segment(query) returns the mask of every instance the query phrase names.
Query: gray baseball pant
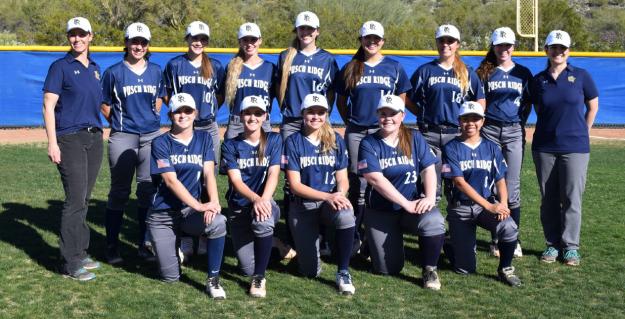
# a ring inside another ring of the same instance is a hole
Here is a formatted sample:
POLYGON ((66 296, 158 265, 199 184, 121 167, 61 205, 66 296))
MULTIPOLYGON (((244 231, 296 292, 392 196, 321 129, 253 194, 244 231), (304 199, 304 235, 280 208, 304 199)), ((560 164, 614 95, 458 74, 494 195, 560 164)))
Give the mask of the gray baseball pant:
POLYGON ((582 198, 585 188, 587 170, 590 153, 570 153, 558 154, 533 151, 533 157, 541 196, 540 217, 547 246, 558 246, 566 250, 579 249, 582 212, 582 198))
POLYGON ((496 233, 497 237, 500 242, 512 242, 517 240, 518 236, 518 228, 511 216, 501 221, 497 220, 496 215, 484 210, 481 206, 476 204, 470 205, 464 205, 460 203, 449 203, 447 210, 447 220, 449 224, 449 230, 454 253, 454 271, 465 274, 471 273, 475 273, 477 264, 476 257, 476 226, 479 226, 489 231, 496 233))
POLYGON ((273 236, 274 229, 280 218, 280 209, 274 200, 271 201, 272 211, 272 217, 262 222, 256 220, 252 206, 241 208, 236 208, 230 209, 227 217, 234 249, 241 271, 247 276, 253 276, 255 266, 254 243, 254 238, 273 236))
POLYGON ((220 143, 219 128, 217 122, 213 122, 212 124, 205 126, 195 126, 194 129, 199 130, 207 131, 211 135, 214 149, 215 159, 215 175, 217 175, 219 170, 218 164, 220 160, 220 150, 221 152, 220 143))
POLYGON ((521 202, 520 193, 520 175, 523 158, 523 127, 518 123, 510 126, 485 125, 482 129, 482 135, 500 146, 507 164, 507 171, 505 176, 508 193, 508 204, 510 209, 520 207, 521 202))
POLYGON ((221 214, 216 215, 211 224, 204 224, 203 218, 203 214, 186 208, 181 211, 162 210, 156 211, 150 210, 146 221, 150 231, 158 262, 162 280, 168 282, 173 282, 178 280, 180 276, 180 264, 178 254, 178 237, 181 232, 195 236, 199 236, 204 234, 210 239, 218 238, 226 235, 226 217, 221 214))
POLYGON ((319 226, 320 222, 335 229, 347 229, 355 226, 355 219, 353 209, 346 210, 334 211, 325 201, 309 201, 298 198, 289 204, 290 211, 288 218, 297 252, 298 269, 301 274, 308 277, 315 277, 319 275, 321 271, 321 262, 319 250, 319 226))
POLYGON ((403 268, 405 259, 404 251, 403 236, 404 231, 419 236, 433 236, 445 234, 444 218, 436 206, 432 210, 422 214, 411 214, 404 211, 399 212, 383 211, 379 211, 371 209, 366 209, 364 218, 365 230, 369 245, 373 269, 375 272, 383 274, 399 274, 403 268))
POLYGON ((372 128, 364 127, 352 124, 348 124, 345 133, 345 139, 347 143, 348 155, 350 160, 348 173, 349 177, 350 190, 349 194, 350 200, 353 206, 365 206, 365 193, 367 185, 365 178, 358 175, 357 167, 359 150, 360 143, 365 136, 373 134, 379 130, 379 128, 372 128))

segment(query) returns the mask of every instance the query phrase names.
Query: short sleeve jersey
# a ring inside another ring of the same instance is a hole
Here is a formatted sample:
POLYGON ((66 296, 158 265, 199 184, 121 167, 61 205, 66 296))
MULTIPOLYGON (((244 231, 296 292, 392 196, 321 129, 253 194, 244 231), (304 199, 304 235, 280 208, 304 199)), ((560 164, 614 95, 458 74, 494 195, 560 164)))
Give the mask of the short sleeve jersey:
POLYGON ((157 98, 162 98, 167 95, 162 79, 162 72, 160 66, 154 63, 148 62, 145 69, 140 74, 132 70, 122 61, 108 68, 104 73, 102 81, 103 102, 111 107, 111 128, 116 131, 138 134, 153 132, 160 128, 160 114, 156 112, 156 102, 157 98))
POLYGON ((477 75, 472 68, 467 66, 469 79, 469 86, 464 94, 461 90, 460 83, 456 77, 453 68, 445 69, 440 65, 436 59, 419 67, 411 77, 412 89, 410 96, 411 100, 421 109, 421 114, 417 114, 417 120, 421 123, 432 125, 445 125, 459 127, 458 117, 459 111, 462 104, 467 101, 476 101, 485 97, 483 86, 477 75))
POLYGON ((237 87, 233 103, 231 107, 231 114, 240 115, 242 101, 245 97, 253 95, 262 97, 266 105, 267 113, 270 114, 271 112, 272 101, 274 97, 275 90, 274 86, 276 82, 277 70, 276 66, 272 62, 264 61, 254 67, 243 64, 242 69, 237 82, 237 87))
MULTIPOLYGON (((325 50, 319 48, 315 53, 308 55, 301 52, 297 52, 293 60, 290 68, 288 81, 284 100, 281 106, 283 116, 289 118, 301 118, 301 104, 307 94, 316 93, 326 95, 329 90, 333 88, 333 81, 338 71, 338 65, 333 55, 325 50)), ((282 68, 287 51, 283 51, 279 56, 278 73, 278 80, 281 80, 282 68)))
POLYGON ((285 158, 283 162, 284 169, 299 172, 301 181, 305 185, 322 192, 330 193, 335 191, 336 187, 336 171, 346 169, 348 165, 348 158, 346 146, 344 141, 338 133, 335 133, 337 148, 325 153, 321 152, 322 145, 319 143, 314 143, 300 132, 297 132, 288 137, 285 144, 285 158))
MULTIPOLYGON (((239 134, 236 138, 223 141, 221 151, 220 173, 226 174, 228 170, 239 170, 243 181, 251 190, 258 194, 262 194, 264 188, 269 167, 280 164, 282 152, 282 139, 280 134, 274 132, 266 133, 266 140, 265 151, 263 159, 259 160, 258 155, 259 145, 253 145, 244 139, 243 134, 239 134)), ((230 207, 247 207, 252 203, 236 191, 230 182, 226 195, 230 207)))
POLYGON ((86 67, 79 61, 75 59, 69 52, 65 57, 59 59, 52 63, 48 71, 43 87, 43 91, 53 93, 60 96, 54 109, 55 117, 56 136, 60 136, 78 131, 81 129, 89 127, 97 127, 102 128, 102 123, 100 117, 100 107, 102 103, 102 91, 100 83, 100 68, 93 60, 89 59, 89 63, 86 67))
POLYGON ((382 96, 391 94, 395 95, 399 95, 410 90, 411 86, 409 79, 401 64, 392 58, 384 57, 382 60, 375 64, 364 63, 364 71, 355 88, 347 90, 345 82, 344 75, 347 64, 343 68, 337 77, 336 86, 337 93, 341 95, 348 96, 348 112, 349 122, 361 126, 374 126, 378 124, 378 119, 376 115, 376 110, 378 102, 382 96))
POLYGON ((198 108, 199 116, 195 121, 214 120, 219 107, 217 99, 217 95, 222 93, 225 77, 225 71, 220 61, 209 57, 212 65, 213 73, 212 78, 206 79, 201 75, 201 67, 196 67, 190 62, 185 54, 173 58, 167 64, 164 73, 164 82, 169 96, 179 93, 189 93, 194 99, 198 108))
MULTIPOLYGON (((494 184, 501 179, 505 177, 507 166, 500 147, 490 140, 483 138, 477 146, 472 147, 462 142, 458 136, 444 146, 442 171, 442 177, 448 179, 459 176, 464 178, 478 194, 487 199, 493 195, 494 184)), ((451 201, 461 201, 470 200, 467 196, 451 184, 451 201)))
MULTIPOLYGON (((378 133, 368 135, 361 141, 357 166, 359 174, 379 172, 383 174, 398 191, 408 200, 415 200, 419 198, 423 192, 423 186, 420 177, 420 172, 429 166, 438 162, 438 160, 421 134, 414 129, 410 129, 412 136, 412 157, 410 158, 402 154, 398 146, 394 146, 388 145, 378 133)), ((390 201, 373 188, 369 187, 369 195, 366 199, 367 207, 380 211, 399 211, 402 209, 400 205, 390 201)))
POLYGON ((210 161, 215 162, 215 156, 213 150, 212 139, 208 132, 195 130, 191 141, 187 145, 176 139, 169 133, 164 134, 154 139, 152 143, 151 156, 151 163, 150 170, 153 182, 156 188, 156 192, 153 198, 152 205, 152 210, 180 210, 185 206, 180 200, 167 186, 162 178, 161 174, 169 172, 175 172, 178 179, 195 199, 199 199, 203 188, 203 169, 204 163, 210 161))
POLYGON ((510 70, 506 71, 500 68, 495 68, 493 73, 488 78, 484 85, 486 104, 486 118, 502 122, 513 123, 518 123, 522 121, 523 108, 527 102, 531 102, 529 94, 529 87, 532 77, 531 71, 527 68, 516 63, 510 70))

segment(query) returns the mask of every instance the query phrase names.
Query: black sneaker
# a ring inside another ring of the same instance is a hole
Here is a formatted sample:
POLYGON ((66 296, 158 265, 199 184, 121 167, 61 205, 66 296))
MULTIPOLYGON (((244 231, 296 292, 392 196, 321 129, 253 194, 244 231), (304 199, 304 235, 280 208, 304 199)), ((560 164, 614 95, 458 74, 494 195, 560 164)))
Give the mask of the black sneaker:
POLYGON ((116 248, 108 248, 106 254, 106 260, 108 264, 113 265, 119 264, 123 262, 123 260, 120 255, 119 250, 116 248))

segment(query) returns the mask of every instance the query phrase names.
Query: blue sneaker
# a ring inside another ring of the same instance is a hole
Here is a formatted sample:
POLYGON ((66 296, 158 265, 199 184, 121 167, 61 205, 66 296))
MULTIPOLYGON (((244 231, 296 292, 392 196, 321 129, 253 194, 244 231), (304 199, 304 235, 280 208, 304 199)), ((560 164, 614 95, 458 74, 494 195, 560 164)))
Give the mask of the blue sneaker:
POLYGON ((82 267, 76 271, 70 274, 66 274, 62 275, 66 278, 69 278, 74 280, 83 281, 88 281, 96 278, 96 275, 90 272, 83 267, 82 267))
POLYGON ((81 262, 82 268, 83 268, 87 270, 92 270, 100 268, 100 263, 96 261, 89 257, 85 257, 81 262))
POLYGON ((355 288, 353 284, 351 275, 346 271, 336 272, 336 283, 339 293, 343 295, 353 295, 355 292, 355 288))
POLYGON ((565 264, 571 266, 576 266, 580 265, 581 257, 576 249, 566 250, 563 258, 565 264))
POLYGON ((545 262, 549 264, 557 260, 558 258, 558 249, 552 246, 548 246, 543 253, 544 254, 540 257, 540 261, 545 262))

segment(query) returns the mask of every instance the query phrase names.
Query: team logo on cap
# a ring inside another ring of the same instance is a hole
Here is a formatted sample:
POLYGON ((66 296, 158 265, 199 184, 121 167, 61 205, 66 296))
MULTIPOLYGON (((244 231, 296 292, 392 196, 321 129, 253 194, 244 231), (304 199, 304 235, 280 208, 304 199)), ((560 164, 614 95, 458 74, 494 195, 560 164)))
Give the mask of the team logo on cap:
POLYGON ((313 96, 312 98, 313 102, 319 102, 319 97, 317 96, 313 96))
POLYGON ((375 24, 373 23, 372 22, 369 26, 369 27, 371 30, 375 30, 376 28, 375 24))
POLYGON ((309 15, 305 14, 307 15, 304 15, 304 20, 306 21, 310 21, 310 19, 309 15))
POLYGON ((500 37, 502 38, 506 38, 507 36, 506 32, 502 30, 501 32, 500 30, 500 37))
POLYGON ((561 40, 562 38, 562 34, 558 32, 558 33, 555 34, 555 38, 561 40))
POLYGON ((251 31, 252 29, 250 25, 246 25, 245 29, 247 30, 245 31, 251 31))
POLYGON ((204 30, 204 25, 203 24, 199 24, 198 27, 200 30, 204 30))
POLYGON ((181 103, 186 101, 185 100, 184 96, 180 95, 178 95, 177 99, 179 100, 177 101, 181 103))
POLYGON ((576 79, 574 76, 570 76, 567 78, 569 82, 574 83, 576 79))
POLYGON ((445 26, 443 29, 444 32, 449 32, 450 31, 449 27, 445 26))
POLYGON ((253 103, 257 103, 257 98, 252 96, 250 99, 251 102, 253 103))
POLYGON ((142 26, 138 25, 136 27, 137 32, 142 32, 143 30, 142 26))
POLYGON ((75 25, 80 25, 80 20, 78 19, 74 19, 73 22, 75 25))
POLYGON ((392 103, 393 101, 392 97, 391 96, 387 96, 386 99, 386 103, 392 103))

